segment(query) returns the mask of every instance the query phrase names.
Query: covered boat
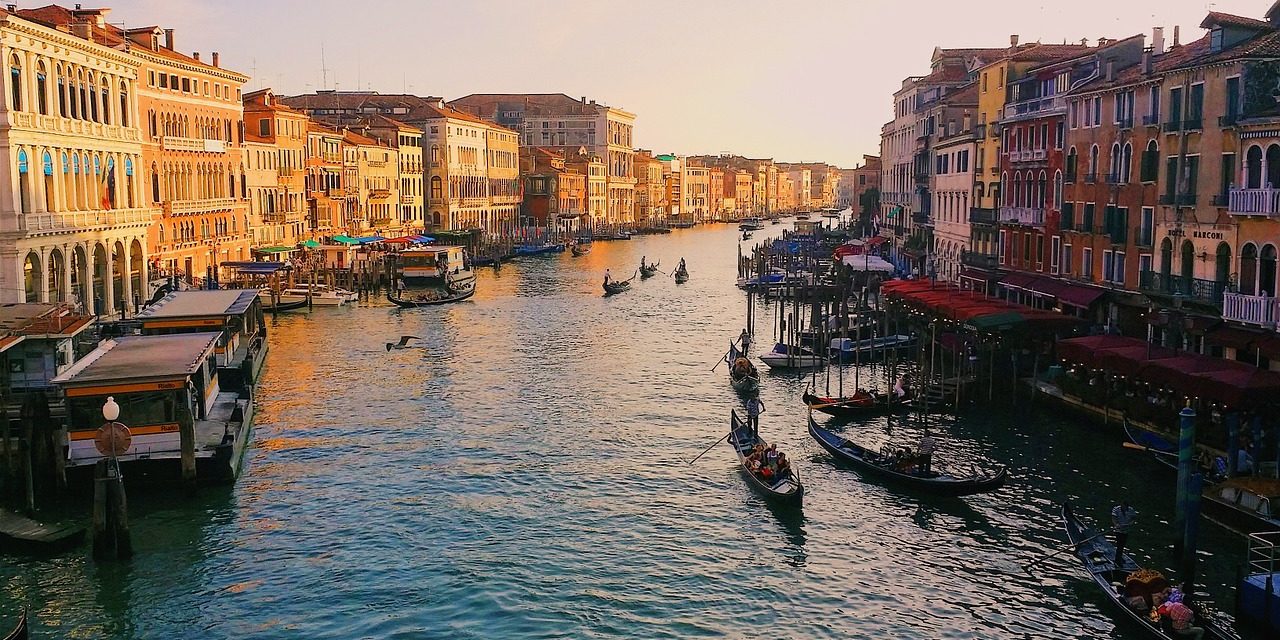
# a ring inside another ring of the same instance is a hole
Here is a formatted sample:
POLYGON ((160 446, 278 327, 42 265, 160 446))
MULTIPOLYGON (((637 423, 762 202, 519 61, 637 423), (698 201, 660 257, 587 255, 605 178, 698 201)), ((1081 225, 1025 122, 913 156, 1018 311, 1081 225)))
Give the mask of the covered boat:
POLYGON ((936 470, 933 464, 926 472, 923 458, 917 455, 897 456, 886 448, 879 452, 871 451, 819 426, 810 415, 808 422, 810 435, 825 449, 838 459, 849 464, 865 474, 869 474, 907 487, 938 495, 963 496, 992 491, 1003 485, 1007 479, 1007 468, 1001 467, 994 473, 972 473, 968 476, 958 476, 936 470))
POLYGON ((806 348, 797 346, 789 346, 783 343, 777 343, 771 352, 760 355, 760 359, 772 369, 804 369, 820 367, 825 364, 826 358, 806 348))

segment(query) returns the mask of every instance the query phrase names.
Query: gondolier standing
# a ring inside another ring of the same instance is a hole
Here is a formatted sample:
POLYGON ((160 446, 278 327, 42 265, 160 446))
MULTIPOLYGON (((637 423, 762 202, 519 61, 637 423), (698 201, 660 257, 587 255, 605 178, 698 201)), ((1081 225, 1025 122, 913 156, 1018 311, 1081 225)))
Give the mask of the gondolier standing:
POLYGON ((1122 558, 1129 533, 1136 521, 1137 511, 1126 500, 1112 508, 1111 515, 1115 537, 1115 564, 1119 567, 1122 563, 1122 558))
POLYGON ((739 340, 743 354, 746 354, 751 344, 751 336, 745 327, 739 337, 739 340))
POLYGON ((920 468, 923 473, 927 475, 931 472, 931 462, 932 456, 936 448, 935 440, 926 432, 920 440, 918 444, 918 452, 920 460, 920 468))
POLYGON ((604 279, 604 284, 606 285, 610 284, 611 280, 611 273, 609 269, 606 269, 606 271, 604 279))
POLYGON ((759 417, 766 409, 764 403, 757 397, 752 397, 747 400, 745 404, 747 415, 747 426, 753 437, 758 437, 758 427, 759 417))

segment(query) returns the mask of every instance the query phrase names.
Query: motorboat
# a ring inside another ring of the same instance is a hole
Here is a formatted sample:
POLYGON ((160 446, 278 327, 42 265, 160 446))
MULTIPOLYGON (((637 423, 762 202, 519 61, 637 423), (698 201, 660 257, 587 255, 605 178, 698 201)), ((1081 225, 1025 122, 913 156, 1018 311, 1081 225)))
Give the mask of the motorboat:
POLYGON ((743 231, 753 231, 765 229, 764 219, 757 217, 751 217, 749 218, 745 218, 740 221, 739 229, 743 231))
POLYGON ((312 306, 340 306, 358 301, 359 297, 357 293, 347 290, 326 285, 304 285, 280 290, 277 300, 281 304, 286 304, 309 301, 312 306))
POLYGON ((823 356, 803 347, 787 345, 783 343, 777 343, 771 352, 761 354, 760 359, 772 369, 809 369, 823 366, 826 360, 823 356))

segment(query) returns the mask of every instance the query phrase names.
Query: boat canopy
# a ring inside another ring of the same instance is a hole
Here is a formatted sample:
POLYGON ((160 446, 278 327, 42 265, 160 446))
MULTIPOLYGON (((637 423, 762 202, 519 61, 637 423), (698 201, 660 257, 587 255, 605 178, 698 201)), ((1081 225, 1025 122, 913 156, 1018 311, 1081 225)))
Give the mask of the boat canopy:
POLYGON ((220 263, 219 266, 223 268, 231 269, 238 272, 248 274, 254 274, 269 275, 286 268, 284 262, 270 261, 229 261, 220 263))
POLYGON ((196 290, 171 292, 162 299, 140 311, 136 317, 144 321, 165 318, 178 318, 239 315, 245 313, 258 298, 259 291, 254 289, 224 289, 220 290, 196 290))
MULTIPOLYGON (((97 387, 147 381, 182 380, 200 371, 206 361, 211 357, 221 334, 217 332, 192 333, 151 336, 127 336, 105 341, 93 352, 83 358, 64 373, 54 378, 52 382, 66 388, 97 387)), ((70 391, 67 395, 83 395, 70 391)))
POLYGON ((379 235, 375 235, 371 236, 368 236, 355 239, 357 243, 362 245, 385 241, 387 239, 379 235))

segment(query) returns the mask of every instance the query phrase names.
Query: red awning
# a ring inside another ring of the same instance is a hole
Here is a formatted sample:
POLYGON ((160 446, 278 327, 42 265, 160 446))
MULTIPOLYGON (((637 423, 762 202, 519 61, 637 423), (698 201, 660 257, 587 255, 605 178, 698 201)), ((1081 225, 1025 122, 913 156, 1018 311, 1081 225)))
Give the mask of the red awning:
POLYGON ((1111 335, 1098 335, 1058 340, 1056 344, 1058 356, 1066 362, 1081 364, 1087 366, 1096 367, 1096 352, 1103 350, 1145 346, 1145 341, 1133 338, 1111 335))
POLYGON ((1216 400, 1230 406, 1247 406, 1252 407, 1275 403, 1277 395, 1280 391, 1280 374, 1247 366, 1195 374, 1193 377, 1199 380, 1199 390, 1196 395, 1216 400))
POLYGON ((1262 337, 1253 342, 1253 346, 1261 356, 1270 359, 1280 359, 1280 337, 1265 333, 1262 337))
POLYGON ((1176 357, 1180 354, 1176 350, 1152 344, 1147 344, 1144 340, 1142 346, 1130 346, 1112 349, 1108 349, 1097 352, 1094 362, 1096 367, 1124 376, 1133 376, 1150 361, 1176 357))
POLYGON ((964 269, 959 274, 959 279, 967 279, 988 282, 995 279, 995 274, 988 272, 975 269, 964 269))
POLYGON ((1006 287, 1017 288, 1025 288, 1035 277, 1030 274, 1020 273, 1016 271, 1005 276, 999 283, 1006 287))
POLYGON ((873 246, 877 246, 885 243, 889 241, 887 238, 880 236, 876 236, 871 238, 866 241, 868 245, 873 246))
POLYGON ((1238 350, 1251 350, 1254 342, 1267 337, 1265 334, 1231 326, 1223 325, 1205 335, 1206 342, 1213 345, 1228 347, 1238 350))
POLYGON ((1199 386, 1202 380, 1196 377, 1196 374, 1229 369, 1239 364, 1231 361, 1193 354, 1149 361, 1137 372, 1137 377, 1149 383, 1170 388, 1186 395, 1201 396, 1199 386))
POLYGON ((1086 309, 1094 302, 1106 292, 1101 288, 1071 284, 1068 283, 1057 296, 1058 302, 1068 305, 1077 307, 1082 309, 1086 309))

